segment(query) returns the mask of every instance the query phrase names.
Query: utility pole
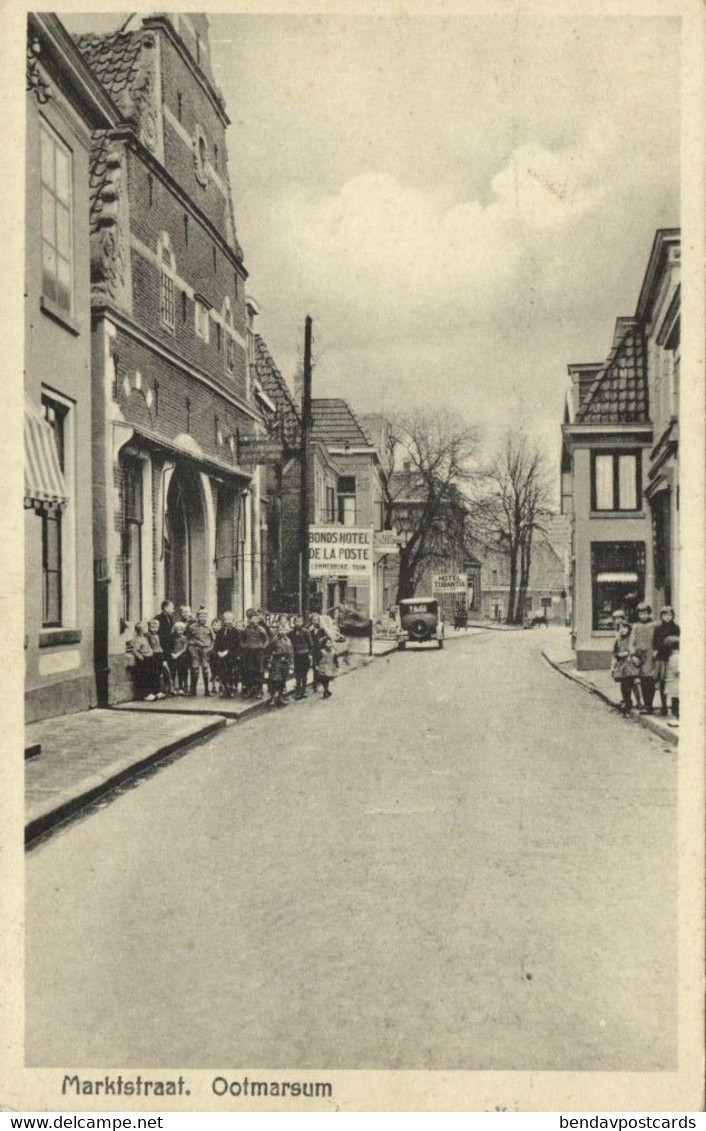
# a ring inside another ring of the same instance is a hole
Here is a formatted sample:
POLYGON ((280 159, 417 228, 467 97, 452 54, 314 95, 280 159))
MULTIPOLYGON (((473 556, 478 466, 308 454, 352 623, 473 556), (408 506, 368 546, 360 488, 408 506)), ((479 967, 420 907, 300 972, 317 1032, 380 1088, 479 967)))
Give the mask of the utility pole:
POLYGON ((309 581, 309 476, 310 436, 312 420, 311 405, 312 379, 312 318, 307 315, 305 322, 305 335, 302 404, 301 469, 300 502, 301 507, 300 515, 301 595, 301 612, 304 617, 309 616, 310 606, 309 581))

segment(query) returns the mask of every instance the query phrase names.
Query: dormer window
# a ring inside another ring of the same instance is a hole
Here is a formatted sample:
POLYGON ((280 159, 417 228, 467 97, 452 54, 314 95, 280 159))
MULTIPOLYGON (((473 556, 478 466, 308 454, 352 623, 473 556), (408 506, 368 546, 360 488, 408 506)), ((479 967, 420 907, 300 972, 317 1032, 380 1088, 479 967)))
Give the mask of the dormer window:
POLYGON ((209 309, 206 303, 198 298, 195 298, 194 306, 195 310, 195 330, 197 337, 201 338, 205 343, 209 343, 209 309))

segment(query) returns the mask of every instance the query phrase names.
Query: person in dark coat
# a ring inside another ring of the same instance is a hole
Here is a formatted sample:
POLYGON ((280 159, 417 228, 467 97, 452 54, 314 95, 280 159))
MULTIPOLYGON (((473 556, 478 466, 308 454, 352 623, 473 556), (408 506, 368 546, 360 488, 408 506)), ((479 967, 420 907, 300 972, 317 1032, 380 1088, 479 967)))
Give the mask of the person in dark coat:
POLYGON ((319 683, 318 674, 318 664, 325 643, 330 640, 329 634, 321 623, 319 615, 313 612, 310 616, 309 630, 311 638, 312 646, 313 682, 313 691, 317 689, 319 683))
POLYGON ((231 698, 237 689, 238 679, 238 669, 240 649, 240 635, 235 625, 232 611, 227 611, 223 615, 221 628, 216 636, 214 647, 220 669, 222 687, 225 697, 231 698))
POLYGON ((312 660, 312 641, 311 634, 305 626, 302 616, 295 616, 293 627, 289 634, 292 645, 295 682, 295 699, 301 699, 307 696, 307 679, 312 660))
POLYGON ((256 612, 253 608, 246 610, 246 622, 242 635, 241 646, 242 689, 244 698, 263 698, 263 680, 265 653, 269 645, 269 637, 267 631, 258 621, 256 612))
POLYGON ((678 723, 679 715, 679 687, 678 683, 680 626, 675 622, 675 612, 672 606, 664 606, 660 611, 660 622, 654 630, 653 642, 654 656, 656 663, 656 679, 660 692, 663 717, 668 715, 667 699, 670 695, 673 720, 678 723))
POLYGON ((161 612, 154 618, 158 623, 158 633, 163 654, 167 656, 169 652, 175 620, 175 611, 173 602, 165 598, 161 603, 161 612))
POLYGON ((651 615, 651 605, 641 601, 637 609, 637 621, 633 626, 632 638, 635 655, 639 663, 639 682, 644 706, 640 709, 641 714, 652 715, 655 692, 656 662, 653 655, 654 651, 653 639, 656 626, 651 615))

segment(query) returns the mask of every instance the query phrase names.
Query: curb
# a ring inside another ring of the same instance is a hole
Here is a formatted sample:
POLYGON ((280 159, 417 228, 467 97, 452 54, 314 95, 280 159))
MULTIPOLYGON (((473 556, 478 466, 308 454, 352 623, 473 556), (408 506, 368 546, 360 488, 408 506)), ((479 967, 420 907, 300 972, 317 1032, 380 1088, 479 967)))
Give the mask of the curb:
MULTIPOLYGON (((611 697, 591 683, 574 673, 566 670, 549 656, 546 651, 542 650, 541 655, 550 666, 566 678, 575 683, 591 694, 595 695, 608 705, 615 709, 616 703, 611 697)), ((678 735, 669 731, 665 733, 664 728, 653 719, 648 716, 641 715, 631 712, 629 718, 644 728, 649 730, 662 740, 678 747, 679 740, 678 735)))
POLYGON ((83 780, 86 787, 66 797, 53 807, 31 819, 25 826, 25 847, 29 847, 35 840, 64 823, 100 798, 145 770, 179 751, 185 751, 190 747, 201 743, 226 726, 226 717, 218 717, 206 725, 197 733, 172 741, 139 759, 110 768, 105 776, 97 775, 83 780))

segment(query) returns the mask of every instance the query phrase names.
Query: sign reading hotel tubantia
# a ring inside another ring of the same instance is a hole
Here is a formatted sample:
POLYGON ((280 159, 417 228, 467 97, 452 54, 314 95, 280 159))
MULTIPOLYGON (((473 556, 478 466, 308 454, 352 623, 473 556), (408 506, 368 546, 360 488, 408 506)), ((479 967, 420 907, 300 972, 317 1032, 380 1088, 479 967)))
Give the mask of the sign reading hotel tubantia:
POLYGON ((433 591, 436 593, 466 593, 468 586, 468 577, 466 573, 435 575, 433 579, 433 591))
POLYGON ((344 574, 350 577, 370 578, 372 574, 373 556, 373 527, 349 527, 311 526, 309 532, 309 576, 318 576, 332 574, 344 574))

